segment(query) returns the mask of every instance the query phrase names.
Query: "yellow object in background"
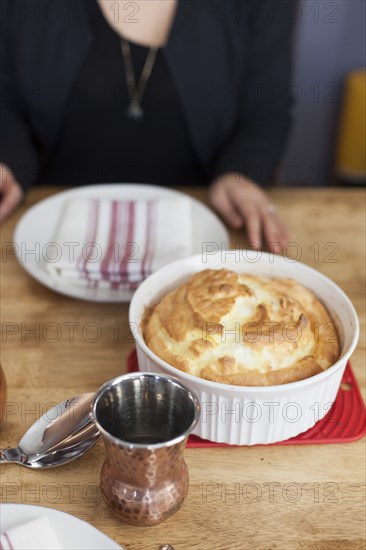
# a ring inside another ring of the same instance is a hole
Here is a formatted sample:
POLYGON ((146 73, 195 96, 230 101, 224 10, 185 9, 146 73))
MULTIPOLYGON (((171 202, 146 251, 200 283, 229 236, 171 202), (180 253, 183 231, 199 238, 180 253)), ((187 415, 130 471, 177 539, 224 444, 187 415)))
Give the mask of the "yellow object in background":
POLYGON ((336 161, 336 173, 339 178, 346 182, 355 183, 366 183, 366 71, 362 70, 350 73, 347 78, 343 100, 338 137, 336 161))

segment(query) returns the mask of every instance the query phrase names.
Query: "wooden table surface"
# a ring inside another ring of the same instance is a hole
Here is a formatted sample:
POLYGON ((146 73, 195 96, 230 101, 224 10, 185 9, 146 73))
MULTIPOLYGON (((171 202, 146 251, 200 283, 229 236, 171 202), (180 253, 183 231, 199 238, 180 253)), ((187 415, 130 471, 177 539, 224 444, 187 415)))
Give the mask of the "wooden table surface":
MULTIPOLYGON (((33 471, 13 465, 1 466, 2 501, 44 505, 71 513, 89 522, 129 550, 157 550, 160 543, 171 543, 176 550, 203 549, 214 550, 273 549, 337 549, 348 550, 365 548, 365 439, 353 443, 332 445, 281 446, 204 449, 186 449, 185 456, 190 472, 190 487, 188 496, 179 513, 158 527, 140 528, 123 524, 113 517, 102 500, 99 489, 99 473, 104 457, 104 448, 101 442, 82 458, 56 470, 33 471)), ((87 303, 58 295, 30 278, 14 258, 3 256, 1 266, 2 326, 18 332, 12 336, 3 332, 1 359, 7 377, 9 406, 2 432, 1 446, 14 446, 24 431, 51 404, 80 393, 96 390, 103 382, 126 371, 126 358, 133 346, 127 328, 128 305, 87 303), (44 336, 42 330, 49 323, 56 323, 61 331, 60 341, 52 342, 54 335, 44 336), (102 332, 96 343, 83 330, 89 323, 98 323, 102 332), (71 338, 68 323, 78 323, 71 338), (116 339, 116 326, 120 332, 116 339)), ((357 310, 361 324, 361 338, 352 359, 353 369, 365 397, 365 308, 364 295, 365 273, 365 192, 357 189, 275 189, 269 193, 291 231, 291 237, 301 251, 301 260, 329 276, 349 295, 357 310)), ((60 190, 53 188, 41 188, 31 191, 22 207, 2 226, 2 253, 12 238, 14 227, 21 216, 32 204, 60 190)), ((232 236, 232 243, 244 243, 243 235, 236 231, 232 236)), ((206 196, 204 190, 196 190, 192 193, 205 202, 206 196)))

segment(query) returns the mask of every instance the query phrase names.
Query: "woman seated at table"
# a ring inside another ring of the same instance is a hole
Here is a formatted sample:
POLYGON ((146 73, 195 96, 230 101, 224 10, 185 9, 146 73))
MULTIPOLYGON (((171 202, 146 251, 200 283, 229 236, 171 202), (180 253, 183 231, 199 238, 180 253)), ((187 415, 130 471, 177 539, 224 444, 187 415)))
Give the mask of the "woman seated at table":
POLYGON ((0 215, 2 220, 16 208, 26 191, 35 183, 73 185, 123 181, 175 186, 209 185, 209 199, 212 206, 233 228, 246 227, 249 240, 254 246, 271 243, 276 252, 287 242, 287 232, 261 186, 270 183, 283 151, 290 123, 288 90, 292 29, 291 2, 215 0, 209 2, 198 0, 82 0, 45 2, 41 0, 7 0, 3 5, 1 40, 1 194, 0 215))

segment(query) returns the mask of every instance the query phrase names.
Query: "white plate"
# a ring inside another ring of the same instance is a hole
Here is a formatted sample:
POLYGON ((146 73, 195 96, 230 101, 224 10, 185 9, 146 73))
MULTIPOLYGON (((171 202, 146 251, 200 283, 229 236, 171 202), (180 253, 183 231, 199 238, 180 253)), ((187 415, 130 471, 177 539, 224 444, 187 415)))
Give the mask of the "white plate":
POLYGON ((124 550, 118 544, 88 523, 75 517, 75 516, 50 508, 32 505, 6 503, 0 505, 1 531, 4 532, 16 526, 41 517, 47 516, 63 549, 68 550, 124 550))
MULTIPOLYGON (((108 289, 95 289, 73 286, 68 283, 56 281, 45 268, 43 256, 48 244, 52 241, 57 223, 65 201, 71 198, 88 197, 108 198, 119 200, 132 200, 187 196, 179 191, 151 185, 133 184, 104 184, 77 188, 56 194, 40 202, 27 211, 17 224, 14 236, 14 243, 18 260, 27 272, 38 281, 48 287, 62 294, 76 298, 93 301, 104 302, 127 302, 132 298, 133 292, 128 290, 124 292, 108 289)), ((202 253, 202 243, 222 243, 227 248, 229 244, 229 236, 227 230, 215 214, 198 200, 191 198, 192 206, 192 217, 194 241, 192 254, 202 253)))

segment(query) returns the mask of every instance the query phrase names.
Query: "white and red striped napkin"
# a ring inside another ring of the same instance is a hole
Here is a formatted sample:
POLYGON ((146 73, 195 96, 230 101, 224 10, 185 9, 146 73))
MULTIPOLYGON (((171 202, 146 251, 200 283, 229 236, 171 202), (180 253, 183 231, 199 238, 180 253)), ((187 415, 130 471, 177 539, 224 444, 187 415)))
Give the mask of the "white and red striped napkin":
POLYGON ((0 543, 0 550, 62 550, 62 547, 53 529, 48 517, 44 516, 34 520, 8 530, 8 531, 1 534, 0 543))
POLYGON ((55 278, 75 284, 96 287, 118 289, 134 289, 150 274, 168 263, 192 255, 192 224, 191 203, 190 198, 145 200, 132 201, 89 198, 78 198, 67 201, 63 210, 54 238, 53 256, 47 259, 46 268, 55 278))

